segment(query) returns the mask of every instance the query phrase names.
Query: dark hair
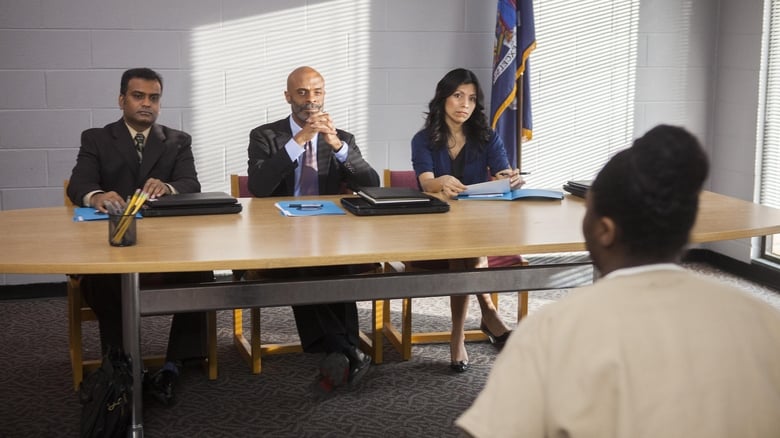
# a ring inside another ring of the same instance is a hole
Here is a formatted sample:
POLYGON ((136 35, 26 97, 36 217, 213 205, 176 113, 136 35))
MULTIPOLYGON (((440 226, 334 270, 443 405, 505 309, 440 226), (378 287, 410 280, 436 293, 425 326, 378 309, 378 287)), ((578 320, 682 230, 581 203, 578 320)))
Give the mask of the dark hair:
POLYGON ((445 101, 456 91, 458 86, 465 84, 475 84, 477 99, 473 113, 464 124, 463 129, 467 140, 475 141, 479 144, 485 144, 490 140, 491 136, 487 118, 484 113, 484 95, 476 75, 470 70, 460 68, 449 71, 437 84, 435 95, 428 105, 429 109, 425 123, 424 128, 435 147, 443 147, 448 141, 449 129, 445 121, 445 101))
POLYGON ((689 234, 697 215, 699 195, 709 170, 708 158, 697 139, 683 128, 665 125, 658 125, 636 140, 631 147, 622 151, 613 157, 600 172, 591 187, 591 201, 596 215, 609 217, 617 224, 619 241, 626 246, 629 254, 658 258, 666 258, 676 255, 688 242, 689 234))
POLYGON ((128 87, 129 81, 134 78, 139 78, 149 80, 158 81, 160 85, 161 93, 163 88, 163 81, 161 76, 153 70, 148 68, 135 68, 127 70, 122 74, 120 86, 120 95, 125 95, 128 87))

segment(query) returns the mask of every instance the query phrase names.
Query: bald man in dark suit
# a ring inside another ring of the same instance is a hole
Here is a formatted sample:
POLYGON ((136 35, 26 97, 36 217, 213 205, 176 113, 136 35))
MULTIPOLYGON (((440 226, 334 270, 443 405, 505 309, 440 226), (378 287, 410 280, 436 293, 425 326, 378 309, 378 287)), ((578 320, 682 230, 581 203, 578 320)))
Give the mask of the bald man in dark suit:
MULTIPOLYGON (((379 175, 364 159, 352 134, 336 128, 330 115, 323 111, 325 93, 323 77, 311 67, 298 67, 288 77, 285 98, 291 106, 291 115, 281 120, 260 126, 251 131, 248 152, 248 188, 256 197, 323 195, 339 194, 345 186, 355 189, 360 186, 379 186, 379 175)), ((319 392, 330 393, 338 386, 357 383, 368 370, 371 359, 360 351, 359 346, 357 308, 354 302, 292 306, 304 352, 325 353, 314 387, 319 392)), ((249 271, 250 276, 281 278, 357 274, 372 270, 375 266, 369 265, 341 265, 310 268, 249 271)))

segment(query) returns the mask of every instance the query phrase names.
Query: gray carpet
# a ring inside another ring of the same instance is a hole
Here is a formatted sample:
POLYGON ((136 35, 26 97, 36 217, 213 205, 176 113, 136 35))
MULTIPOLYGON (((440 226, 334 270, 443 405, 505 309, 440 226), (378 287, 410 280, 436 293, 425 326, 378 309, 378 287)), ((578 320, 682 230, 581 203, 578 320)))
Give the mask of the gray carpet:
MULTIPOLYGON (((264 359, 262 375, 252 375, 231 344, 231 312, 219 312, 219 379, 210 382, 198 365, 184 370, 178 392, 181 401, 174 407, 164 408, 151 401, 145 404, 145 434, 150 437, 232 437, 236 436, 259 437, 442 437, 459 435, 452 423, 471 403, 483 386, 496 354, 487 342, 468 343, 467 347, 473 367, 465 374, 452 374, 448 368, 449 352, 447 344, 414 346, 412 360, 404 362, 391 348, 385 348, 385 363, 373 367, 356 388, 340 390, 328 400, 314 400, 309 389, 320 357, 306 354, 292 354, 272 356, 264 359)), ((66 301, 63 297, 32 300, 0 301, 0 437, 27 437, 78 436, 80 407, 72 387, 67 348, 66 301)), ((449 307, 447 298, 415 299, 414 330, 447 330, 449 326, 449 307)), ((297 339, 290 308, 263 309, 264 340, 288 341, 297 339)), ((144 352, 163 354, 165 347, 168 317, 147 317, 143 321, 144 352)), ((780 308, 779 293, 697 263, 689 267, 714 275, 764 299, 780 308)), ((568 290, 531 292, 531 311, 565 296, 568 290)), ((501 294, 500 310, 506 321, 511 321, 516 308, 516 294, 501 294)), ((91 356, 98 350, 96 324, 88 322, 85 334, 91 356)), ((479 326, 479 310, 473 298, 468 326, 479 326)), ((368 326, 370 303, 360 303, 362 324, 368 326)), ((393 302, 394 318, 398 320, 400 313, 399 302, 393 302)))

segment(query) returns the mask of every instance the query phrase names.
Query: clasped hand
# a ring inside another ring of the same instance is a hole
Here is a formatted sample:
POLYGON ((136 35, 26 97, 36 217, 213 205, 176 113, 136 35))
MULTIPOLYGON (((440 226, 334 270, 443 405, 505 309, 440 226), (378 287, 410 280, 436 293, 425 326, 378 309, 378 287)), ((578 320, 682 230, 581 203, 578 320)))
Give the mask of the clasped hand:
POLYGON ((301 130, 295 137, 296 142, 300 144, 305 144, 321 132, 323 134, 325 142, 329 144, 335 151, 341 148, 341 140, 338 138, 336 129, 329 113, 320 112, 309 116, 301 130))

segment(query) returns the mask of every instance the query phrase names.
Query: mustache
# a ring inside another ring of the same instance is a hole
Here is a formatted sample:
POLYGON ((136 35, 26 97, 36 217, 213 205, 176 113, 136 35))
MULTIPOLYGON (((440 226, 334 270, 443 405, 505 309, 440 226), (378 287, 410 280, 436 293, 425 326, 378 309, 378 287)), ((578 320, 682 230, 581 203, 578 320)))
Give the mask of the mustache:
POLYGON ((307 103, 309 104, 299 105, 295 105, 295 108, 296 112, 305 111, 319 111, 322 109, 323 105, 311 103, 307 103))

